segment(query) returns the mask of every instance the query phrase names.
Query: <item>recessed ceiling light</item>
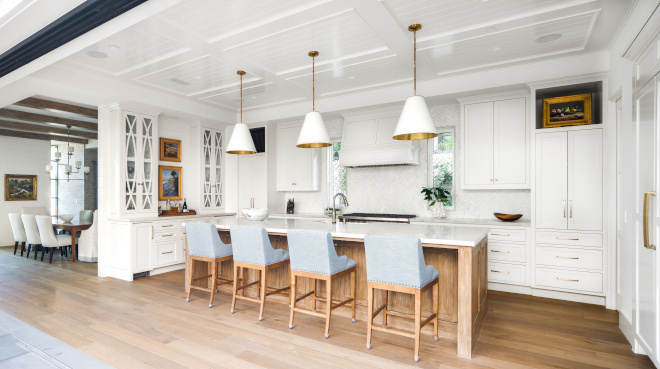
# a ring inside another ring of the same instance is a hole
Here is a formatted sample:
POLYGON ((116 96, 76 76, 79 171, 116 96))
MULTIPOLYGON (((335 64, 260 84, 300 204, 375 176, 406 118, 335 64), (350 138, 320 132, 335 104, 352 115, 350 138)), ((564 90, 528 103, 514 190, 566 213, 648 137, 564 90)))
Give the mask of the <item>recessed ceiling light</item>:
POLYGON ((94 50, 91 50, 87 52, 87 55, 94 58, 103 59, 107 58, 109 56, 106 53, 94 50))
POLYGON ((495 46, 491 48, 491 51, 496 52, 501 50, 504 48, 501 46, 495 46))
POLYGON ((120 50, 120 47, 116 45, 108 45, 108 49, 112 51, 116 51, 120 50))
POLYGON ((488 32, 492 32, 496 30, 496 27, 491 26, 491 27, 484 28, 486 29, 483 31, 488 32))
POLYGON ((535 39, 535 42, 538 43, 544 43, 553 41, 559 39, 562 35, 558 33, 552 33, 544 35, 543 35, 535 39))

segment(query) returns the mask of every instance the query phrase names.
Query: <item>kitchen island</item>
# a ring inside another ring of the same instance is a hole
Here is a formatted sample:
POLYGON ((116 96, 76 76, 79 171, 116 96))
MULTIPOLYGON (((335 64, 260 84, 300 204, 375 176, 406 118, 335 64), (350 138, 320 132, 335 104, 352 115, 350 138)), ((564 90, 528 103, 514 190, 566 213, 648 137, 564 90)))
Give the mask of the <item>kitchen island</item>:
MULTIPOLYGON (((364 235, 386 235, 421 238, 426 263, 434 266, 440 273, 440 289, 438 315, 445 338, 452 339, 456 337, 458 357, 471 358, 474 346, 487 312, 487 232, 482 228, 471 227, 443 226, 428 224, 363 223, 341 223, 333 224, 327 219, 283 219, 271 218, 261 222, 249 221, 243 218, 226 217, 216 219, 216 225, 223 242, 230 243, 229 228, 234 225, 243 225, 267 228, 273 248, 288 249, 285 232, 290 229, 301 229, 325 231, 332 233, 338 255, 345 255, 357 262, 357 294, 358 320, 367 320, 366 308, 367 304, 366 267, 364 244, 364 235)), ((390 292, 388 309, 404 313, 412 313, 414 305, 413 296, 390 292)), ((269 287, 281 288, 289 285, 288 269, 278 268, 269 273, 269 287)), ((333 296, 340 300, 349 295, 349 284, 341 281, 333 286, 333 296)), ((410 321, 388 315, 388 326, 412 329, 410 321)), ((423 298, 423 315, 428 316, 432 310, 430 289, 423 298)), ((298 294, 314 290, 314 282, 307 280, 297 285, 298 294)), ((227 262, 220 266, 223 278, 233 279, 231 262, 227 262)), ((199 263, 195 268, 195 278, 208 275, 207 264, 199 263)), ((246 283, 257 280, 257 274, 250 271, 246 277, 246 283)), ((337 309, 338 315, 349 316, 348 310, 337 309)), ((284 296, 273 300, 288 304, 288 299, 284 296)), ((323 287, 317 289, 317 296, 325 293, 323 287)), ((203 279, 196 282, 203 286, 208 282, 203 279)), ((256 288, 246 293, 256 296, 256 288)), ((311 301, 300 301, 308 303, 307 307, 311 307, 311 301)), ((376 294, 376 302, 382 296, 376 294)), ((231 293, 228 285, 224 290, 231 293)))

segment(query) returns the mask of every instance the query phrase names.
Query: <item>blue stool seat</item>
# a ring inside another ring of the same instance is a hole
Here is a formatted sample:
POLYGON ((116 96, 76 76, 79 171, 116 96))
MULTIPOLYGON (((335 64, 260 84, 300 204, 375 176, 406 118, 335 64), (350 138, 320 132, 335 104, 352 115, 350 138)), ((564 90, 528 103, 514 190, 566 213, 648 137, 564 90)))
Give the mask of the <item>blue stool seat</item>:
POLYGON ((355 286, 356 262, 346 256, 337 256, 334 241, 331 234, 327 232, 308 230, 287 230, 287 237, 291 259, 291 304, 289 328, 293 328, 294 314, 296 312, 319 314, 313 313, 316 309, 316 301, 321 299, 316 296, 316 280, 325 280, 327 293, 326 302, 326 321, 325 338, 329 338, 329 331, 331 311, 350 302, 352 310, 352 321, 355 322, 355 286), (351 297, 333 306, 332 291, 332 280, 350 273, 351 283, 351 297), (297 277, 314 278, 314 289, 298 298, 296 294, 297 277), (312 295, 312 311, 295 307, 297 302, 312 295))
MULTIPOLYGON (((422 244, 420 239, 405 237, 370 235, 365 237, 365 249, 367 269, 368 299, 368 320, 367 348, 371 348, 371 338, 373 329, 406 336, 401 332, 387 329, 387 292, 392 291, 413 294, 415 298, 414 316, 409 317, 415 319, 415 343, 414 360, 419 362, 419 352, 421 328, 428 323, 433 322, 434 326, 434 338, 437 342, 438 328, 439 271, 430 265, 426 265, 424 258, 422 244), (422 293, 432 288, 433 300, 433 314, 422 322, 421 311, 421 301, 422 293), (373 327, 374 308, 373 303, 374 289, 381 289, 383 305, 376 309, 376 313, 383 312, 383 327, 373 327)), ((395 313, 400 317, 400 313, 395 313)))

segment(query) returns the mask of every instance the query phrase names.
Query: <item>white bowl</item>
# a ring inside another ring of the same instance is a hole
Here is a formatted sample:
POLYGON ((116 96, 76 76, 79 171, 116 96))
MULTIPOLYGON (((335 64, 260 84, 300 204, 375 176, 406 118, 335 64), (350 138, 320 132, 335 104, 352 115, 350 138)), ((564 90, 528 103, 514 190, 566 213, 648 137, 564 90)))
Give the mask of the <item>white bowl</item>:
POLYGON ((242 213, 248 220, 253 221, 261 221, 265 219, 269 216, 271 211, 270 209, 256 208, 245 208, 241 210, 242 213))
POLYGON ((62 214, 58 216, 60 220, 61 220, 67 223, 72 221, 71 220, 76 216, 73 214, 62 214))

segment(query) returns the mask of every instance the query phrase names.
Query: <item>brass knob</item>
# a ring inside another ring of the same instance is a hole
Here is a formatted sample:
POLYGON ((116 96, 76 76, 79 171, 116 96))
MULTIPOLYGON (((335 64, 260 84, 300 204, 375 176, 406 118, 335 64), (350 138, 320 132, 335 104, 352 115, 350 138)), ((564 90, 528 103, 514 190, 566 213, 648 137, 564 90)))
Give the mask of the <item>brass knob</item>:
POLYGON ((493 181, 492 177, 490 180, 491 181, 493 181))
POLYGON ((495 180, 496 181, 498 181, 497 177, 495 180))

